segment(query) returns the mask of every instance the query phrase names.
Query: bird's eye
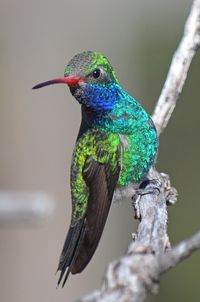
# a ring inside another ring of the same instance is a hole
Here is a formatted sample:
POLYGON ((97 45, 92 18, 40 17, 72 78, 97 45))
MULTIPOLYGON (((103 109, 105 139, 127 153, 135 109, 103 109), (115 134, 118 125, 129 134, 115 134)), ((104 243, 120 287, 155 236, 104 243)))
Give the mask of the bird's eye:
POLYGON ((99 69, 95 69, 92 74, 92 75, 95 79, 99 78, 101 74, 101 70, 99 69))

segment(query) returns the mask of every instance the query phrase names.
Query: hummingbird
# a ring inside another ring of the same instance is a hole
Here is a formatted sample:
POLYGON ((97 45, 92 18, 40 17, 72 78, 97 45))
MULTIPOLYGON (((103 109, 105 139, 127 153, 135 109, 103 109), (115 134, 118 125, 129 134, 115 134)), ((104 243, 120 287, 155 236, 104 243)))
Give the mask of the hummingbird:
POLYGON ((58 270, 60 274, 58 286, 63 279, 62 288, 70 274, 76 274, 82 272, 91 259, 97 247, 103 231, 112 201, 115 189, 124 187, 131 183, 136 184, 141 183, 154 163, 158 148, 158 138, 155 126, 150 116, 141 105, 120 86, 114 70, 107 58, 101 53, 93 51, 84 51, 74 56, 67 65, 64 71, 64 76, 38 84, 32 88, 37 89, 49 85, 59 83, 68 84, 72 96, 81 104, 82 118, 72 158, 71 169, 71 191, 72 207, 71 222, 59 261, 58 270))

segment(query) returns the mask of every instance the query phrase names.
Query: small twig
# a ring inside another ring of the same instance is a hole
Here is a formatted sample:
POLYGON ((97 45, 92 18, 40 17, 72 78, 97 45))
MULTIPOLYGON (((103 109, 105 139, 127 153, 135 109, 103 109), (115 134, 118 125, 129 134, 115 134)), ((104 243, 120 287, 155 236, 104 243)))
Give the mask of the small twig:
POLYGON ((188 70, 190 66, 192 60, 197 51, 200 46, 200 1, 198 0, 193 2, 190 14, 186 22, 183 37, 173 57, 166 81, 156 106, 152 117, 156 126, 158 133, 160 134, 166 126, 176 105, 177 100, 181 92, 186 79, 188 70))
POLYGON ((199 249, 200 249, 200 231, 197 232, 197 233, 188 239, 181 242, 177 245, 171 250, 168 253, 160 255, 159 260, 159 265, 160 273, 163 273, 172 268, 177 264, 182 261, 186 258, 190 256, 193 252, 199 249))
POLYGON ((25 225, 31 225, 40 223, 51 216, 55 208, 55 204, 52 198, 48 194, 40 192, 27 192, 17 191, 19 192, 13 191, 6 192, 0 191, 0 226, 4 226, 16 224, 25 225))

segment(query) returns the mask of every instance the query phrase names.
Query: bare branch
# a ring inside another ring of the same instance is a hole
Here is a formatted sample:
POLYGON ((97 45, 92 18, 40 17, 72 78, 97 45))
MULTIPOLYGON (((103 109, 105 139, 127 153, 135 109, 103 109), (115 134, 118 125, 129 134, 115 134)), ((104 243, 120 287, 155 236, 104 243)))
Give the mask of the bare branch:
POLYGON ((134 243, 131 244, 131 251, 128 252, 126 256, 122 257, 119 261, 113 262, 109 267, 106 277, 105 283, 101 291, 97 291, 86 297, 81 300, 83 302, 111 302, 113 301, 126 302, 130 301, 135 302, 143 302, 149 292, 156 294, 158 290, 158 282, 160 275, 176 265, 187 257, 193 252, 200 248, 200 231, 187 240, 185 240, 180 243, 171 250, 166 253, 162 253, 157 257, 153 254, 148 252, 141 248, 139 252, 138 245, 136 248, 134 243))
POLYGON ((186 22, 183 37, 176 52, 175 53, 168 73, 167 78, 156 106, 152 117, 156 126, 158 133, 160 134, 166 126, 176 105, 177 100, 181 92, 186 79, 188 70, 190 66, 192 60, 197 51, 200 46, 200 1, 198 0, 193 2, 190 14, 186 22))

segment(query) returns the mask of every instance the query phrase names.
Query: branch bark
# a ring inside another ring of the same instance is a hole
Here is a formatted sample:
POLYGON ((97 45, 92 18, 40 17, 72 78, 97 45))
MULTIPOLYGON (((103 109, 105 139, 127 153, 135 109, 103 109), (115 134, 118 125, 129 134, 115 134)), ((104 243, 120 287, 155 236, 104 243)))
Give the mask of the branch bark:
POLYGON ((79 301, 88 302, 96 302, 94 301, 103 302, 120 301, 126 302, 131 301, 136 302, 144 301, 148 292, 155 294, 158 290, 158 282, 161 275, 162 274, 182 261, 192 253, 200 248, 200 231, 188 239, 182 242, 164 254, 161 254, 157 257, 150 253, 146 253, 142 254, 142 251, 134 250, 134 243, 132 243, 133 247, 132 251, 118 261, 114 262, 110 264, 106 275, 105 284, 100 291, 96 291, 79 301), (108 282, 115 276, 117 276, 117 282, 110 283, 111 286, 108 287, 108 282), (125 278, 129 273, 129 279, 125 278), (139 275, 138 272, 138 266, 139 270, 139 275))
MULTIPOLYGON (((133 241, 130 245, 126 254, 118 260, 109 265, 103 283, 102 288, 81 299, 80 302, 140 302, 144 301, 148 293, 157 293, 158 289, 158 282, 162 274, 190 255, 194 251, 200 248, 200 232, 171 249, 167 231, 167 204, 173 204, 176 200, 177 193, 175 189, 171 187, 169 178, 166 174, 157 172, 153 167, 148 175, 150 181, 144 184, 137 190, 129 186, 125 192, 116 194, 122 196, 129 196, 135 191, 134 202, 136 217, 139 221, 137 232, 133 237, 133 241)), ((186 79, 188 70, 193 58, 200 46, 200 0, 194 0, 189 16, 186 22, 183 37, 173 57, 166 81, 152 116, 159 135, 167 125, 173 111, 186 79)))

